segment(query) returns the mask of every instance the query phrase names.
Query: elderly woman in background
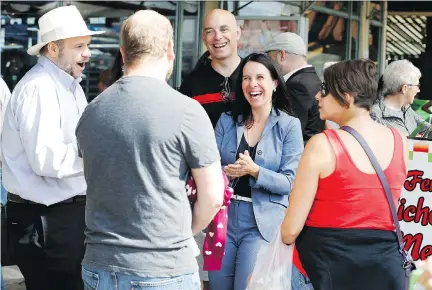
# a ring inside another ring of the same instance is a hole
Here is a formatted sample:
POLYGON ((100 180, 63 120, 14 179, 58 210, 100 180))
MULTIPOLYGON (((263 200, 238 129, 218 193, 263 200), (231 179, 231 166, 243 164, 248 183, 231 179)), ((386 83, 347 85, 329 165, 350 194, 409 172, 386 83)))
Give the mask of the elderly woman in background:
POLYGON ((407 60, 399 60, 389 64, 384 73, 381 80, 382 89, 379 97, 371 112, 371 117, 380 124, 397 129, 407 136, 411 134, 419 125, 423 125, 422 134, 432 127, 431 125, 422 119, 410 106, 413 102, 415 97, 420 90, 420 85, 419 81, 421 76, 420 70, 407 60))

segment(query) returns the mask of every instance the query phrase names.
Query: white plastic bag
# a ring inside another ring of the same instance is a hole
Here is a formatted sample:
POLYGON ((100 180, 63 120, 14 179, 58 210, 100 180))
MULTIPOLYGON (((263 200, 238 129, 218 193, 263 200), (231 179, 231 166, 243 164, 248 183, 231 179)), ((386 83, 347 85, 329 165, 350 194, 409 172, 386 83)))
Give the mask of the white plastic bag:
POLYGON ((292 266, 294 245, 285 245, 281 239, 281 232, 279 227, 275 236, 271 242, 267 245, 262 247, 259 251, 256 263, 246 290, 291 290, 291 286, 292 266))

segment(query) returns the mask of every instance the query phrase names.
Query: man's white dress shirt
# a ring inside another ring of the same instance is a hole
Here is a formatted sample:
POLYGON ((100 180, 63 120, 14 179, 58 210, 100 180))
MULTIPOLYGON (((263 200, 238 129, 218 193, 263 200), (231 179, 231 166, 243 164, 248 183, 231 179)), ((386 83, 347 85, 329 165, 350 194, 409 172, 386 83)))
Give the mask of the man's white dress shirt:
POLYGON ((78 156, 75 128, 81 115, 87 104, 84 93, 79 83, 80 79, 75 79, 57 66, 46 57, 41 56, 35 66, 22 78, 13 91, 5 112, 2 139, 3 171, 3 184, 7 191, 20 196, 21 198, 45 205, 51 205, 78 195, 85 195, 86 185, 83 172, 82 161, 78 156))
POLYGON ((300 67, 284 75, 283 77, 285 81, 285 82, 295 73, 300 70, 305 68, 312 67, 312 65, 306 65, 301 67, 300 67))
MULTIPOLYGON (((1 112, 0 119, 0 141, 1 139, 1 134, 3 126, 3 120, 6 107, 11 95, 10 91, 7 85, 4 81, 4 80, 0 78, 0 114, 1 112)), ((1 153, 0 155, 0 169, 1 167, 1 153)))

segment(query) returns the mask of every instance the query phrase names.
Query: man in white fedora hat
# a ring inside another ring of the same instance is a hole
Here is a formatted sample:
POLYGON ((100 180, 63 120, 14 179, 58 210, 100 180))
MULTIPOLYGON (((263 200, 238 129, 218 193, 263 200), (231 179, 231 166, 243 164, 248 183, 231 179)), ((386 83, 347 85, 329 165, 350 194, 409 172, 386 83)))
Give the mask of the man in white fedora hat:
POLYGON ((84 243, 86 187, 81 160, 78 155, 78 150, 75 135, 75 128, 79 119, 87 104, 84 93, 79 83, 81 74, 90 58, 89 43, 92 35, 103 33, 88 30, 84 20, 75 6, 66 6, 51 10, 39 19, 41 42, 28 49, 29 55, 40 55, 37 63, 20 81, 14 89, 5 113, 2 141, 3 171, 3 183, 8 193, 8 203, 6 207, 11 238, 11 243, 14 247, 16 261, 25 279, 27 290, 69 290, 83 289, 80 266, 84 252, 84 243))

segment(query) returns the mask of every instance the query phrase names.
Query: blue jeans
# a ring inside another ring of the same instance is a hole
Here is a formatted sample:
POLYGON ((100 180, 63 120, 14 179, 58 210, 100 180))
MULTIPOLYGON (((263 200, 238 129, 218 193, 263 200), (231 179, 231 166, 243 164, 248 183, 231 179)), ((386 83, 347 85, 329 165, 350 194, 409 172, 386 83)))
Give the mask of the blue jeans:
POLYGON ((189 274, 180 276, 165 278, 150 278, 121 274, 117 272, 111 272, 90 268, 92 267, 82 266, 82 276, 84 284, 84 290, 200 290, 201 288, 198 272, 193 274, 189 274))
MULTIPOLYGON (((225 247, 225 255, 223 259, 222 266, 220 271, 209 271, 209 278, 210 290, 245 290, 248 276, 252 273, 260 247, 269 243, 261 236, 258 229, 253 211, 252 203, 241 201, 233 200, 228 211, 228 226, 227 239, 225 247)), ((311 290, 304 276, 293 266, 292 286, 292 290, 311 290)))
POLYGON ((292 274, 291 289, 294 290, 314 290, 314 289, 309 278, 304 276, 293 264, 292 274))

